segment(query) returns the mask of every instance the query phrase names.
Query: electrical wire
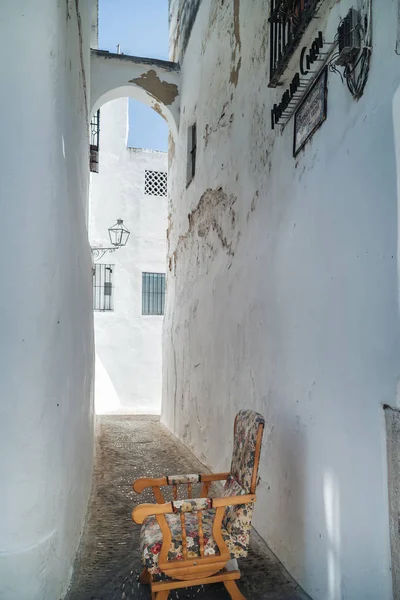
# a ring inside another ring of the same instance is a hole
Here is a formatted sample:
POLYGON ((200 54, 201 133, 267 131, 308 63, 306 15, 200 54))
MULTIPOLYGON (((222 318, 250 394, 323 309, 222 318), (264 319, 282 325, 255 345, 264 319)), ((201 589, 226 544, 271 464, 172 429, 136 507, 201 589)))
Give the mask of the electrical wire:
MULTIPOLYGON (((367 0, 367 7, 363 19, 360 19, 358 26, 360 30, 361 44, 361 48, 357 59, 355 63, 346 65, 343 73, 342 82, 344 77, 348 88, 353 97, 357 100, 362 96, 368 79, 372 49, 372 0, 367 0)), ((330 65, 331 70, 340 73, 336 68, 330 65)))

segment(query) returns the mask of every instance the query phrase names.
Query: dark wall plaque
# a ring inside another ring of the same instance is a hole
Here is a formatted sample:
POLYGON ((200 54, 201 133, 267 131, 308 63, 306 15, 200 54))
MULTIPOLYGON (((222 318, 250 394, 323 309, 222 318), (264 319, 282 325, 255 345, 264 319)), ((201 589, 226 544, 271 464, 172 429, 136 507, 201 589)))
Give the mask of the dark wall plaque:
POLYGON ((295 157, 315 132, 319 128, 326 118, 327 112, 327 69, 325 68, 321 73, 300 105, 295 114, 294 121, 294 141, 293 154, 295 157))

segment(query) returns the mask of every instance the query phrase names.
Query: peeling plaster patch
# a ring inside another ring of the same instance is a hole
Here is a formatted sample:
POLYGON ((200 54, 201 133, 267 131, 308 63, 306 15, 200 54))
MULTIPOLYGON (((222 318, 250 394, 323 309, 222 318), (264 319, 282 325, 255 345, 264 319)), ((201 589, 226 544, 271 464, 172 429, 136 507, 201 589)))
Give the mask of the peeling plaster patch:
POLYGON ((250 151, 250 163, 253 167, 254 171, 258 173, 260 169, 264 172, 267 167, 270 168, 271 144, 271 138, 267 135, 265 135, 268 125, 268 118, 265 103, 260 104, 256 104, 249 107, 250 113, 253 115, 251 129, 251 137, 252 143, 250 151))
POLYGON ((237 66, 232 68, 230 76, 230 83, 231 83, 236 87, 237 87, 241 65, 241 58, 240 56, 237 66))
POLYGON ((226 110, 230 104, 227 102, 225 102, 222 109, 221 114, 216 125, 212 127, 208 124, 206 124, 203 137, 205 144, 205 148, 207 147, 209 140, 210 136, 215 133, 220 129, 230 126, 233 122, 234 118, 234 114, 232 113, 228 116, 226 110))
POLYGON ((133 83, 144 89, 152 95, 157 100, 168 106, 173 103, 178 95, 178 88, 176 84, 169 83, 165 81, 161 81, 155 70, 152 69, 147 72, 142 74, 140 77, 129 80, 129 83, 133 83))
POLYGON ((260 63, 264 64, 266 60, 268 47, 269 33, 270 30, 268 24, 267 20, 263 23, 258 35, 255 40, 260 41, 259 47, 254 49, 254 53, 252 57, 252 61, 258 64, 260 63))
POLYGON ((207 147, 209 139, 211 133, 211 129, 208 123, 205 127, 204 134, 205 148, 207 147))
POLYGON ((232 52, 232 65, 230 77, 230 83, 237 87, 241 65, 241 56, 236 65, 236 55, 237 49, 240 55, 241 49, 240 24, 239 18, 240 8, 240 0, 234 0, 233 9, 233 38, 234 46, 232 52))
POLYGON ((209 16, 209 20, 207 28, 202 42, 201 53, 204 54, 207 48, 209 42, 213 33, 216 28, 218 23, 223 19, 222 11, 228 12, 227 11, 228 4, 221 3, 217 1, 213 2, 212 5, 209 16))
POLYGON ((153 110, 159 114, 166 122, 167 120, 165 116, 162 111, 162 109, 159 103, 156 103, 152 105, 153 110))
POLYGON ((178 22, 177 28, 174 38, 173 36, 172 53, 171 51, 172 60, 176 61, 177 55, 178 44, 180 37, 180 22, 178 22))
POLYGON ((168 248, 169 248, 170 242, 170 234, 173 228, 172 216, 171 213, 168 216, 168 225, 166 233, 166 236, 168 244, 168 248))
POLYGON ((169 133, 168 155, 168 165, 170 169, 175 157, 175 151, 176 151, 174 138, 173 137, 171 133, 169 133))
POLYGON ((174 58, 181 58, 185 52, 190 36, 202 0, 180 0, 176 14, 173 17, 171 10, 171 3, 170 6, 170 22, 174 22, 177 24, 176 31, 171 31, 170 38, 176 40, 173 50, 173 54, 174 58))
POLYGON ((237 46, 239 47, 239 51, 241 50, 241 46, 240 27, 240 21, 239 17, 240 9, 240 0, 234 0, 234 33, 236 41, 237 46))
MULTIPOLYGON (((239 235, 234 239, 234 230, 236 222, 236 214, 233 206, 236 201, 236 197, 232 195, 228 197, 221 187, 215 190, 207 189, 201 197, 197 207, 188 214, 189 228, 185 235, 180 237, 174 255, 177 251, 179 246, 186 243, 187 239, 194 234, 199 238, 204 238, 209 237, 210 233, 215 232, 223 248, 229 256, 234 256, 234 241, 238 242, 239 235)), ((215 249, 212 242, 208 241, 209 247, 213 253, 215 249)))
POLYGON ((257 190, 254 195, 252 200, 250 209, 247 214, 246 219, 248 223, 250 218, 250 217, 253 212, 255 211, 259 200, 259 195, 260 197, 259 191, 257 190))

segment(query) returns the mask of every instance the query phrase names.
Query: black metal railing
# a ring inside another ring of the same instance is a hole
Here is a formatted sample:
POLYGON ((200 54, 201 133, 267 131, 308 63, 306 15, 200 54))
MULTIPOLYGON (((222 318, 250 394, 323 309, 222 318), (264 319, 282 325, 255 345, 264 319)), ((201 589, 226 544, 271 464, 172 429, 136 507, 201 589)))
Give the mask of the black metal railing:
POLYGON ((269 21, 270 25, 270 87, 276 87, 292 55, 297 47, 304 32, 314 15, 316 10, 317 5, 321 3, 321 0, 271 0, 270 15, 269 21))
POLYGON ((100 110, 97 110, 97 111, 93 116, 90 123, 90 145, 96 147, 98 150, 99 146, 99 142, 100 122, 100 110))
POLYGON ((142 272, 142 315, 164 315, 165 297, 165 273, 156 273, 142 272))
POLYGON ((100 122, 100 110, 98 110, 93 116, 90 123, 90 171, 98 173, 99 171, 99 144, 100 122))
POLYGON ((112 280, 114 265, 108 264, 94 264, 93 279, 93 307, 95 311, 111 311, 114 309, 113 304, 113 284, 112 280))

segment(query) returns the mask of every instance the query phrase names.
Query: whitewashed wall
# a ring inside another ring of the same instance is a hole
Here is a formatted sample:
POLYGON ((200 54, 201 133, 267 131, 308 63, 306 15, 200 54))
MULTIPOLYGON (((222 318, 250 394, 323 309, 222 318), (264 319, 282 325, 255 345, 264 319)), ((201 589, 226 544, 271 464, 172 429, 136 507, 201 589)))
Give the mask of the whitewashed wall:
POLYGON ((0 236, 2 247, 0 266, 3 277, 0 305, 0 481, 0 599, 5 600, 54 600, 62 597, 66 589, 83 524, 91 482, 93 442, 92 374, 93 370, 93 320, 91 300, 91 257, 86 228, 88 181, 88 135, 87 100, 91 19, 91 3, 82 1, 21 0, 0 3, 0 46, 2 57, 0 106, 1 124, 0 147, 0 236))
POLYGON ((96 360, 95 397, 96 413, 125 413, 160 414, 162 389, 161 382, 161 340, 163 316, 142 315, 142 272, 166 273, 166 259, 167 197, 144 194, 145 169, 167 172, 167 153, 131 148, 127 148, 128 122, 128 100, 124 98, 105 104, 101 109, 99 174, 92 174, 90 217, 90 233, 92 245, 110 246, 107 229, 121 217, 131 233, 127 245, 113 254, 107 253, 98 263, 113 264, 114 308, 112 312, 95 312, 96 360))
MULTIPOLYGON (((392 598, 383 403, 395 405, 400 362, 398 296, 398 168, 394 146, 399 147, 399 107, 392 104, 400 82, 400 57, 396 54, 397 2, 373 1, 373 56, 365 95, 356 103, 336 74, 328 74, 328 118, 296 160, 292 159, 293 121, 282 134, 270 129, 270 110, 285 88, 268 89, 268 11, 265 0, 225 2, 202 1, 190 36, 186 34, 199 3, 170 1, 172 58, 182 63, 181 118, 179 141, 170 147, 170 206, 168 295, 164 331, 164 387, 162 421, 206 463, 219 472, 229 468, 234 414, 242 407, 258 410, 267 418, 254 525, 295 578, 315 600, 388 600, 392 598), (196 177, 186 190, 187 129, 196 119, 198 136, 196 177), (174 39, 179 8, 181 41, 174 39), (182 38, 189 39, 185 56, 182 52, 182 38)), ((333 40, 340 18, 345 16, 353 2, 327 0, 306 41, 321 28, 327 40, 333 40)))

